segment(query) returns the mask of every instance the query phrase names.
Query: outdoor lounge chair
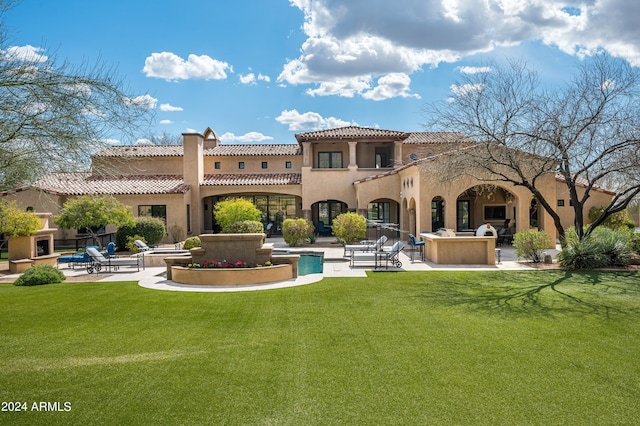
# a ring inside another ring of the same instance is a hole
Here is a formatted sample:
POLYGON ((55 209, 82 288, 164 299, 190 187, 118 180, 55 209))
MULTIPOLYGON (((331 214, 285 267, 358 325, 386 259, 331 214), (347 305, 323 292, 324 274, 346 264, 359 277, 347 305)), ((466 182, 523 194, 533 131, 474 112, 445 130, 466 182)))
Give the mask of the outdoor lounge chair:
POLYGON ((165 248, 154 247, 150 247, 144 242, 140 240, 134 240, 134 244, 138 247, 139 252, 149 252, 150 254, 155 253, 184 253, 190 250, 178 249, 169 247, 165 248))
POLYGON ((144 269, 144 256, 130 257, 106 257, 99 251, 95 248, 87 248, 87 254, 91 257, 91 261, 87 266, 87 271, 90 275, 94 271, 98 273, 104 269, 108 272, 116 269, 121 266, 136 266, 139 272, 141 265, 144 269))
POLYGON ((384 251, 366 252, 352 252, 351 259, 351 267, 355 266, 355 262, 374 262, 374 269, 381 267, 384 261, 385 269, 388 269, 389 263, 398 268, 402 267, 402 263, 399 259, 399 254, 403 249, 405 244, 401 241, 397 241, 388 252, 384 251))
POLYGON ((344 247, 344 252, 343 256, 346 257, 351 255, 354 251, 361 252, 368 252, 377 251, 381 250, 384 245, 388 239, 384 234, 378 240, 374 242, 370 242, 366 241, 360 244, 346 245, 344 247), (351 252, 348 255, 347 252, 351 252))
POLYGON ((78 265, 84 267, 92 261, 92 259, 89 255, 86 250, 90 248, 98 249, 98 246, 87 246, 84 251, 58 257, 57 261, 57 265, 59 269, 61 263, 67 263, 67 265, 73 269, 75 269, 75 266, 78 265))

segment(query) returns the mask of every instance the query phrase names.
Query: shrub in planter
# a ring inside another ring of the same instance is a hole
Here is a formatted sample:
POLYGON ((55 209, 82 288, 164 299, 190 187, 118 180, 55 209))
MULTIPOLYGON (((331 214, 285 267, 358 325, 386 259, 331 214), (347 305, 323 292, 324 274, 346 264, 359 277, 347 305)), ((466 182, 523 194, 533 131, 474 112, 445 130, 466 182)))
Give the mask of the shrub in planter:
POLYGON ((550 240, 548 234, 544 231, 527 230, 515 234, 513 240, 513 245, 516 249, 516 255, 518 259, 522 258, 526 258, 535 263, 539 263, 543 260, 544 250, 548 248, 550 244, 550 240))
POLYGON ((201 242, 199 238, 200 237, 195 236, 194 237, 190 237, 186 239, 183 245, 183 249, 188 250, 192 248, 199 247, 201 247, 201 242))
POLYGON ((28 268, 14 283, 15 286, 33 286, 51 284, 56 284, 60 283, 66 279, 63 272, 51 265, 38 265, 28 268))
POLYGON ((230 233, 234 234, 239 233, 264 233, 264 228, 262 223, 258 221, 250 220, 245 220, 236 222, 226 227, 226 233, 230 233))
POLYGON ((298 246, 303 242, 312 236, 314 232, 314 228, 311 222, 302 218, 296 219, 286 219, 283 223, 282 228, 283 238, 288 245, 293 247, 298 246))
POLYGON ((340 214, 332 221, 332 227, 333 235, 341 242, 348 244, 364 239, 366 234, 366 219, 361 215, 351 212, 340 214))

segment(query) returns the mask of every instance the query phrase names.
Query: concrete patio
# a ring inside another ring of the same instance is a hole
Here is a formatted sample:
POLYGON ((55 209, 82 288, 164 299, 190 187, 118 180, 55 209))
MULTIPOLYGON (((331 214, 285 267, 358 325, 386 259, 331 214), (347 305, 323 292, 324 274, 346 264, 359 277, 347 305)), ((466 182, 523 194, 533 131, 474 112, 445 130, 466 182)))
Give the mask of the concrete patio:
MULTIPOLYGON (((66 266, 60 267, 65 275, 75 281, 94 281, 105 282, 128 281, 138 281, 142 287, 153 289, 180 291, 252 291, 303 285, 317 282, 326 277, 346 277, 361 278, 366 277, 367 272, 375 269, 373 264, 357 264, 352 268, 348 259, 343 257, 344 253, 343 247, 335 242, 335 237, 321 237, 314 243, 295 248, 296 251, 311 251, 324 253, 323 273, 307 275, 283 282, 250 286, 197 286, 199 287, 181 285, 168 280, 164 276, 167 268, 161 267, 150 267, 137 271, 133 268, 122 267, 117 272, 94 274, 88 274, 86 268, 77 267, 73 269, 66 266)), ((411 261, 411 252, 408 246, 400 254, 401 268, 389 267, 380 271, 408 271, 463 270, 491 271, 508 270, 536 270, 525 262, 518 262, 515 255, 515 248, 508 245, 500 247, 500 262, 493 265, 441 265, 421 260, 418 252, 414 252, 414 262, 411 261)), ((0 283, 14 281, 20 274, 8 274, 7 262, 1 262, 0 267, 0 283)), ((290 249, 283 239, 278 237, 267 238, 267 243, 272 243, 275 249, 290 249)), ((384 248, 388 251, 394 241, 388 241, 384 248)), ((558 250, 551 250, 546 252, 554 257, 558 250)))

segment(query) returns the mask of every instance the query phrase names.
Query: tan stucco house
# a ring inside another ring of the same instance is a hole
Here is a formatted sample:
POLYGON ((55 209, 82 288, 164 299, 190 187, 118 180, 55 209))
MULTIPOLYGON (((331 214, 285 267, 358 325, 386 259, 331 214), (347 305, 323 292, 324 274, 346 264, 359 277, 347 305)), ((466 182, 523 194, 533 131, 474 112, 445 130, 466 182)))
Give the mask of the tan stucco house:
MULTIPOLYGON (((57 173, 46 175, 32 185, 2 194, 6 199, 16 199, 24 208, 31 207, 37 211, 57 213, 68 198, 85 194, 111 194, 131 208, 134 216, 152 216, 162 218, 168 226, 178 225, 189 235, 217 232, 212 208, 219 200, 232 196, 249 197, 263 213, 263 223, 273 223, 273 231, 277 235, 285 218, 302 217, 330 226, 334 218, 342 212, 355 211, 370 219, 399 225, 401 237, 445 227, 460 232, 472 230, 487 222, 501 228, 507 219, 516 231, 537 227, 546 230, 555 241, 556 233, 552 220, 542 209, 537 209, 530 193, 524 188, 496 182, 497 186, 488 197, 477 180, 462 177, 445 183, 429 164, 447 161, 447 157, 459 149, 473 145, 473 141, 458 133, 406 132, 351 126, 296 134, 297 143, 279 144, 222 144, 211 127, 202 134, 185 133, 182 145, 162 146, 114 146, 93 155, 91 173, 57 173)), ((557 200, 557 208, 566 228, 572 225, 571 211, 565 185, 556 177, 549 174, 540 187, 548 200, 557 200)), ((610 203, 612 193, 598 189, 591 196, 590 205, 601 206, 610 203)), ((76 230, 58 230, 57 239, 74 238, 76 230)))

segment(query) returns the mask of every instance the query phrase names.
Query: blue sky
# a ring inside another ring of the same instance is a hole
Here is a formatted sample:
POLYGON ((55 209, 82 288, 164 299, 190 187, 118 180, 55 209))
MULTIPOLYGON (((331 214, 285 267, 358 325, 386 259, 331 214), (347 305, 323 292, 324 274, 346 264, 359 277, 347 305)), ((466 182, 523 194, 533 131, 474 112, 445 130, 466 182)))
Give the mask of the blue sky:
POLYGON ((600 49, 640 66, 640 2, 624 0, 393 0, 216 0, 148 1, 24 0, 4 16, 11 46, 77 64, 101 61, 116 68, 119 76, 125 79, 132 95, 143 96, 157 115, 152 128, 138 138, 165 133, 174 135, 213 128, 225 143, 295 143, 294 133, 350 125, 407 131, 422 131, 424 103, 451 96, 462 73, 480 71, 487 60, 523 59, 540 70, 546 82, 556 84, 567 78, 577 60, 600 49))

